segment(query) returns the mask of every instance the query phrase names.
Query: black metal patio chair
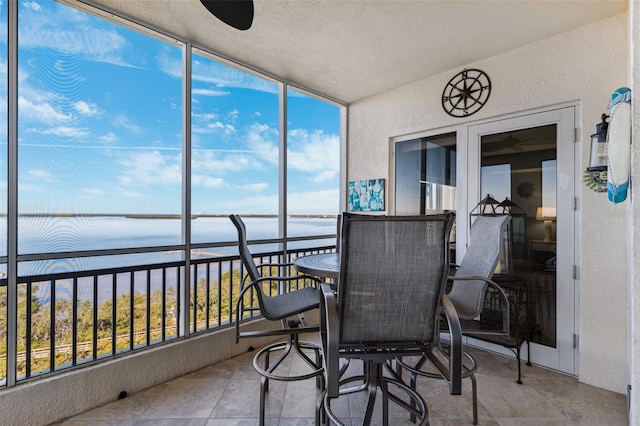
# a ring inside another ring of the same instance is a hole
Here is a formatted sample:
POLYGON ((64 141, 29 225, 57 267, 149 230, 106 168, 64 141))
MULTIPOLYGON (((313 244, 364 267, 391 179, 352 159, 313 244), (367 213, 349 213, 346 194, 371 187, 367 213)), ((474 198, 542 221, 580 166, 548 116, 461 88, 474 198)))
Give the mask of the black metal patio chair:
POLYGON ((443 362, 434 356, 439 330, 439 315, 443 309, 453 330, 460 327, 453 306, 443 298, 448 270, 449 234, 453 221, 453 214, 426 216, 367 216, 344 213, 343 218, 340 274, 336 294, 328 284, 322 284, 321 313, 321 331, 326 388, 318 400, 316 422, 330 421, 336 424, 343 424, 330 407, 336 399, 355 392, 367 391, 368 403, 363 415, 363 425, 371 424, 377 390, 382 391, 382 424, 388 425, 388 404, 390 400, 419 418, 421 424, 428 424, 427 405, 423 398, 406 383, 389 362, 397 357, 425 355, 432 358, 441 375, 449 381, 451 394, 460 394, 461 354, 462 339, 461 334, 453 332, 449 362, 443 362), (346 367, 351 359, 363 360, 364 372, 355 376, 345 376, 346 367))
POLYGON ((248 245, 245 225, 239 215, 229 215, 238 232, 239 253, 246 271, 242 281, 242 288, 236 305, 235 318, 236 342, 243 338, 287 336, 286 341, 279 341, 269 344, 258 351, 254 357, 253 365, 256 371, 262 376, 260 390, 260 424, 263 426, 266 414, 265 400, 269 379, 284 381, 294 381, 317 377, 318 388, 324 388, 320 347, 317 343, 300 340, 301 333, 314 333, 319 331, 319 327, 310 325, 304 314, 319 308, 319 292, 318 285, 320 281, 317 277, 293 273, 293 263, 264 263, 257 266, 248 245), (240 325, 244 316, 259 311, 265 320, 281 322, 281 328, 266 327, 261 329, 242 330, 240 325), (311 370, 298 374, 284 374, 278 368, 289 355, 297 355, 305 361, 311 370), (312 360, 304 350, 313 352, 315 356, 312 360), (277 358, 271 363, 271 354, 278 354, 277 358))
MULTIPOLYGON (((491 280, 502 253, 502 240, 506 226, 510 218, 507 214, 496 216, 478 216, 472 225, 469 243, 463 259, 453 274, 448 277, 452 287, 446 295, 453 305, 460 320, 463 336, 484 338, 488 336, 500 338, 507 342, 510 338, 510 308, 508 295, 498 284, 491 280), (492 287, 498 298, 499 307, 502 313, 502 322, 484 321, 481 315, 484 307, 485 297, 488 287, 492 287)), ((477 369, 477 362, 468 352, 464 351, 464 362, 462 366, 462 378, 470 378, 472 385, 472 423, 477 425, 477 386, 475 376, 477 369)), ((439 377, 438 372, 423 368, 430 359, 423 356, 414 367, 403 365, 411 371, 411 388, 416 389, 416 376, 439 377)), ((450 349, 447 339, 442 339, 439 346, 442 353, 447 354, 450 349)), ((446 324, 442 330, 448 332, 446 324)))

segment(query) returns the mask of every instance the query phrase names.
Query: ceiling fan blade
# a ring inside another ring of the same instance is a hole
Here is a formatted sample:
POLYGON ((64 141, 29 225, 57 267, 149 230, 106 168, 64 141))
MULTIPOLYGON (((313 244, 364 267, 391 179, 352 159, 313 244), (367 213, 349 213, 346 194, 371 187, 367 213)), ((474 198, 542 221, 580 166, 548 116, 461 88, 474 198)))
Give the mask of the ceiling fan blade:
POLYGON ((254 7, 253 0, 200 0, 203 5, 216 17, 225 23, 239 30, 246 30, 250 28, 252 24, 254 15, 254 7))

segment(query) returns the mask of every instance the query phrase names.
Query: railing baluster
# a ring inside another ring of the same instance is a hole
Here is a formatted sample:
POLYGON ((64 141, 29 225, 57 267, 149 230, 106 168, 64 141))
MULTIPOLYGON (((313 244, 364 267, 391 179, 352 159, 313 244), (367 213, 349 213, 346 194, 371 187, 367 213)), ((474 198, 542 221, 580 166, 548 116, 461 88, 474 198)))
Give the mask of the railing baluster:
MULTIPOLYGON (((216 317, 217 315, 217 325, 220 326, 222 325, 222 309, 223 297, 222 286, 222 271, 221 262, 217 262, 218 266, 217 267, 218 274, 217 272, 217 301, 218 299, 216 317)), ((233 303, 229 301, 229 323, 231 322, 231 318, 233 318, 233 303)), ((230 278, 231 276, 231 268, 230 270, 230 278)), ((232 294, 231 290, 229 293, 232 294)))
POLYGON ((181 317, 181 311, 182 303, 180 295, 181 295, 181 288, 180 271, 181 270, 177 269, 176 278, 176 285, 177 289, 176 296, 176 337, 180 337, 180 331, 181 329, 177 322, 181 317))
POLYGON ((162 294, 161 325, 161 341, 165 341, 166 337, 166 323, 167 307, 166 300, 167 296, 166 289, 166 267, 162 267, 162 294))
POLYGON ((76 366, 78 357, 77 348, 77 343, 78 311, 78 278, 74 276, 72 283, 72 291, 73 295, 72 306, 72 345, 71 364, 76 366))
POLYGON ((96 360, 98 356, 98 315, 99 311, 98 306, 98 275, 94 275, 93 278, 93 333, 92 352, 93 350, 92 359, 96 360))
POLYGON ((50 291, 50 356, 50 372, 53 372, 55 369, 55 355, 56 351, 55 344, 55 332, 56 302, 56 280, 51 280, 50 291))
POLYGON ((151 269, 148 269, 146 276, 146 346, 149 346, 151 341, 151 269))
POLYGON ((205 298, 205 329, 210 329, 210 273, 211 263, 205 263, 205 289, 206 293, 205 298))
POLYGON ((135 303, 134 299, 135 289, 135 280, 134 271, 129 272, 129 286, 130 290, 129 297, 129 349, 133 350, 135 346, 134 344, 135 332, 134 328, 135 314, 135 303))
POLYGON ((114 273, 111 275, 112 279, 112 303, 111 332, 111 338, 112 340, 111 345, 112 349, 111 351, 111 355, 115 355, 117 351, 117 335, 116 337, 117 329, 117 275, 118 274, 114 273))
POLYGON ((25 370, 26 378, 31 377, 31 370, 32 356, 31 352, 32 344, 32 306, 31 302, 32 296, 32 291, 33 281, 27 281, 26 286, 26 299, 25 303, 26 307, 26 318, 25 316, 26 324, 25 349, 25 370))
POLYGON ((197 293, 198 295, 197 286, 197 265, 193 264, 189 266, 191 267, 190 274, 193 278, 191 281, 191 287, 193 290, 191 295, 191 299, 193 308, 193 315, 191 329, 194 334, 197 330, 197 293))

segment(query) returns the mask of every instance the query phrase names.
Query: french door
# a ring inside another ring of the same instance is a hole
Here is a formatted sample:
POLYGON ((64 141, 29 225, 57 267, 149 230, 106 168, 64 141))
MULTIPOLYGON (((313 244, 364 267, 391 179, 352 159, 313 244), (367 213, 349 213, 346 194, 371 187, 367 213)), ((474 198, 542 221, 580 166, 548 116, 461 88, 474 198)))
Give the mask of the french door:
MULTIPOLYGON (((533 363, 571 374, 577 374, 576 326, 577 282, 575 275, 577 260, 575 206, 575 179, 574 163, 576 156, 574 106, 471 126, 467 128, 466 137, 458 140, 457 234, 459 243, 469 233, 469 220, 465 220, 480 201, 489 195, 499 202, 509 200, 512 204, 512 238, 511 251, 514 279, 523 283, 531 329, 530 358, 533 363)), ((475 340, 477 346, 491 346, 492 350, 508 353, 504 348, 475 340)), ((458 247, 458 257, 464 253, 464 247, 458 247)), ((527 349, 523 348, 523 358, 527 358, 527 349)))

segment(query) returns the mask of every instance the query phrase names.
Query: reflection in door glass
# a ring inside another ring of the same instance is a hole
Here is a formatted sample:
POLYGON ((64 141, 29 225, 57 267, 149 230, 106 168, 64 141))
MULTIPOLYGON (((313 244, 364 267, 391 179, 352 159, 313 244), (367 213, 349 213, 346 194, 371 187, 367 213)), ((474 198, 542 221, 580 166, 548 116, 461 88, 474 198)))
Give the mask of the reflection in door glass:
POLYGON ((396 214, 400 215, 421 214, 431 214, 444 211, 455 211, 456 187, 456 133, 449 133, 442 135, 420 138, 399 142, 395 146, 396 155, 395 172, 395 206, 396 214))
POLYGON ((518 207, 512 215, 512 235, 511 254, 513 265, 513 276, 501 277, 499 283, 508 293, 513 302, 512 310, 517 309, 517 315, 512 315, 512 321, 517 321, 518 328, 523 337, 536 343, 556 347, 556 240, 555 236, 556 204, 556 125, 538 127, 482 136, 481 141, 481 198, 489 194, 498 201, 509 200, 518 207))

